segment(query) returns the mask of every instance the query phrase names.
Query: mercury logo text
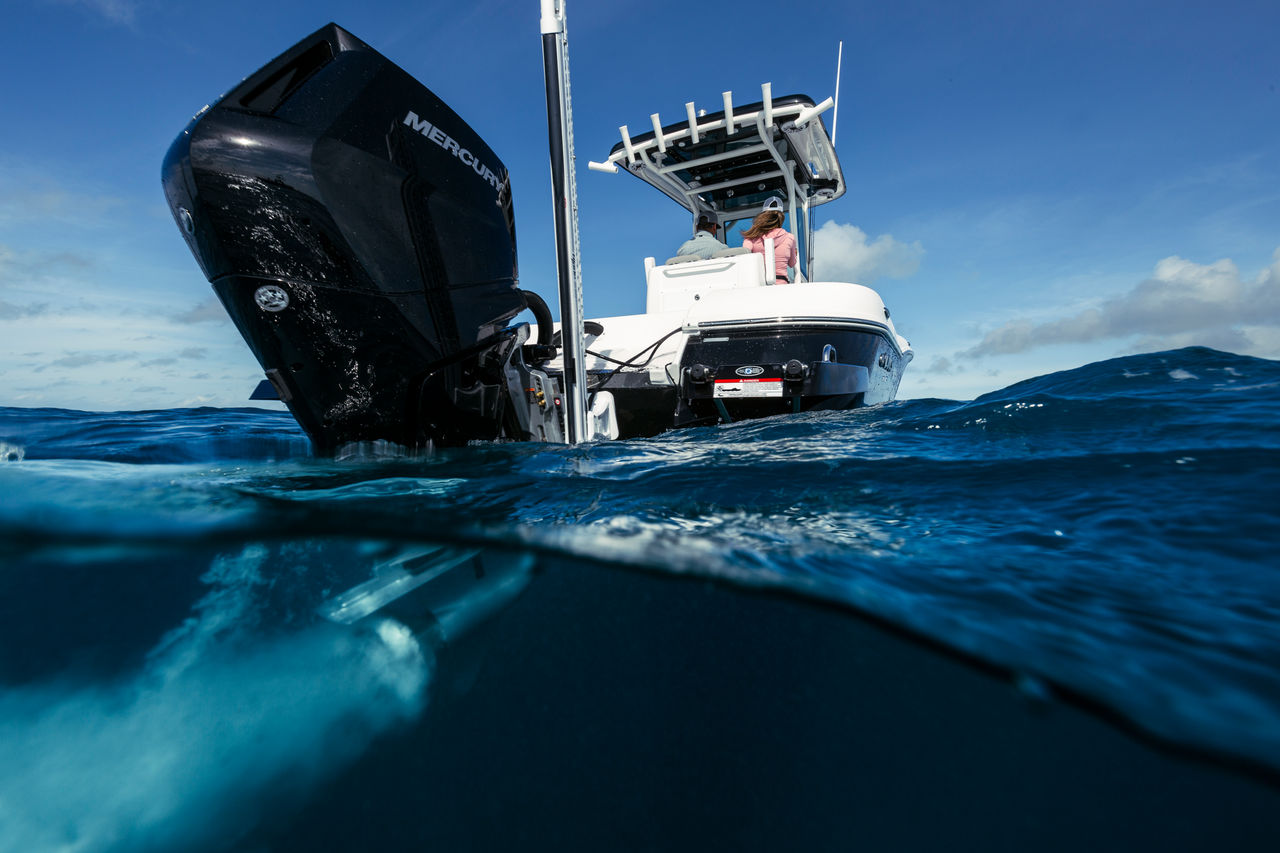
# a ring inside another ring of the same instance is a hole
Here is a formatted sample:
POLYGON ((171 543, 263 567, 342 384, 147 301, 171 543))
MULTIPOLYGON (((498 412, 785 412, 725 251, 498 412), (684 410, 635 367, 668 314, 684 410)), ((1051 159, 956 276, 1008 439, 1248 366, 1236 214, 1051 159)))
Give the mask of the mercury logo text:
POLYGON ((420 119, 414 111, 408 111, 403 123, 438 145, 472 168, 480 178, 487 181, 496 189, 500 189, 501 183, 497 175, 474 154, 467 149, 461 147, 457 141, 424 119, 420 119))

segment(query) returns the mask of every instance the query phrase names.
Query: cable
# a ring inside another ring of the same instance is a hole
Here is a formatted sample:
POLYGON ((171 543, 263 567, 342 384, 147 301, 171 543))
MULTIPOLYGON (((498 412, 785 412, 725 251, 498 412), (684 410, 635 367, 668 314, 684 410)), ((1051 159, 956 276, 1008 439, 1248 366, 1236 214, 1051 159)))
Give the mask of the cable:
POLYGON ((647 366, 656 354, 659 346, 672 336, 682 331, 682 327, 677 327, 650 345, 646 347, 630 359, 626 361, 620 361, 590 350, 586 350, 587 353, 603 360, 619 365, 619 367, 609 372, 607 376, 596 385, 591 391, 600 391, 622 368, 634 366, 643 367, 647 366), (636 362, 648 352, 648 358, 637 366, 636 362))

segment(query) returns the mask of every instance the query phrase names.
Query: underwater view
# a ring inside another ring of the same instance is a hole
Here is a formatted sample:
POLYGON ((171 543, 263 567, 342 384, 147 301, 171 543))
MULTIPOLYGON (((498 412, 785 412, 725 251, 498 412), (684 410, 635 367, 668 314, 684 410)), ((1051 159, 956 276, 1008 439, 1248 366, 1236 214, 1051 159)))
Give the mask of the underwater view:
POLYGON ((0 851, 300 850, 882 850, 1277 849, 1280 822, 1280 363, 1197 347, 1114 359, 1022 382, 971 401, 924 399, 667 432, 655 438, 574 446, 495 442, 408 456, 389 446, 357 446, 320 459, 288 413, 244 408, 101 413, 0 407, 0 851))

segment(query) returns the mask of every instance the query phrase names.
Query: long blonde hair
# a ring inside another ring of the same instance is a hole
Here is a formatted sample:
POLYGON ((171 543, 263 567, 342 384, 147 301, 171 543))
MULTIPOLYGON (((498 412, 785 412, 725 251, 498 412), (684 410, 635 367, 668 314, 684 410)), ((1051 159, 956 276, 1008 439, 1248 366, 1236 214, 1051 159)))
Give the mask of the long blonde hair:
POLYGON ((783 212, 777 210, 767 210, 762 212, 755 217, 751 226, 743 234, 743 238, 756 239, 781 226, 784 218, 783 212))

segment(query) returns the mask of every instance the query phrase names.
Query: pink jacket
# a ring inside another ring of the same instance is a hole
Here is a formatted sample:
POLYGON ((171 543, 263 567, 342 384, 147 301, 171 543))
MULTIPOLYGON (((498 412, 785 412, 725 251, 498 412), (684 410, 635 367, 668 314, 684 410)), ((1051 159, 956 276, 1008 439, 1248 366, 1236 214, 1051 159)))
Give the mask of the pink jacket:
POLYGON ((743 246, 756 253, 765 253, 764 240, 771 237, 774 242, 774 248, 776 272, 777 279, 788 282, 787 267, 798 267, 798 253, 796 239, 790 233, 779 227, 756 239, 744 237, 743 246))

